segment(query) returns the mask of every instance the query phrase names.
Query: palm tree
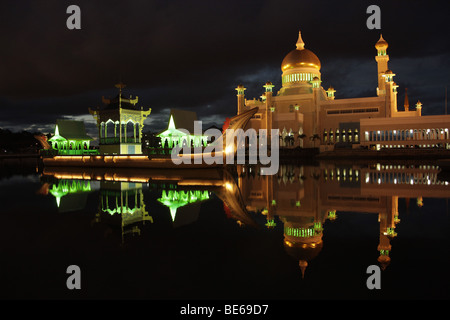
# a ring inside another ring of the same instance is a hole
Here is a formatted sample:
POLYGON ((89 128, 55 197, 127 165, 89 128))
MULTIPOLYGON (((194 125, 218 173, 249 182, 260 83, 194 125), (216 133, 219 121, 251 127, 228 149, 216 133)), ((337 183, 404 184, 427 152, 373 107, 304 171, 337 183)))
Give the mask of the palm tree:
POLYGON ((297 137, 297 138, 299 141, 299 147, 300 145, 300 139, 304 139, 306 136, 303 132, 301 135, 300 133, 297 137))
POLYGON ((315 147, 315 140, 320 140, 320 136, 317 134, 313 134, 310 138, 311 142, 312 140, 314 144, 314 149, 315 147))
POLYGON ((286 146, 292 146, 292 145, 294 141, 294 137, 291 135, 287 135, 286 137, 285 135, 284 141, 286 146))

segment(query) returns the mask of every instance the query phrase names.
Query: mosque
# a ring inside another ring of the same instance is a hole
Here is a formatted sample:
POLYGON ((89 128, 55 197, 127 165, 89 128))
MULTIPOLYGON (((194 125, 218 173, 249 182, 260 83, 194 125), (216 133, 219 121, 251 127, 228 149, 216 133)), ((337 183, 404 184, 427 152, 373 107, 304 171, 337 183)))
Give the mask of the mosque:
POLYGON ((261 129, 279 129, 281 147, 319 147, 321 151, 328 151, 340 147, 358 148, 363 147, 379 150, 383 148, 412 148, 435 147, 450 149, 450 115, 422 116, 422 103, 418 100, 414 109, 409 109, 409 102, 406 95, 403 111, 398 108, 397 99, 397 85, 394 81, 395 74, 388 68, 389 55, 387 54, 388 42, 381 37, 375 45, 377 52, 376 56, 378 85, 375 97, 335 99, 336 90, 330 86, 326 91, 321 85, 321 63, 316 54, 306 48, 300 31, 295 49, 288 53, 281 63, 282 79, 282 86, 275 95, 273 91, 274 86, 270 81, 264 84, 265 91, 260 97, 249 100, 245 98, 245 86, 237 85, 237 115, 255 107, 260 109, 249 122, 246 128, 261 129))

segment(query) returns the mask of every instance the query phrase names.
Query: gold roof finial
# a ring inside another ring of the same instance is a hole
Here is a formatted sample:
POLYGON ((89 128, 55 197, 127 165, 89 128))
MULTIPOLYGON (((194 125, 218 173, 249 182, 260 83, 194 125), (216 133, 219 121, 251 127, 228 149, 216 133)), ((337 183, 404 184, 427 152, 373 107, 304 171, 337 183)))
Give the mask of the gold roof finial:
POLYGON ((304 48, 305 44, 302 39, 301 35, 301 31, 299 31, 299 36, 296 44, 297 50, 303 50, 304 48))
POLYGON ((114 86, 117 88, 118 88, 120 93, 123 91, 121 90, 127 86, 123 83, 121 82, 120 82, 114 86))
POLYGON ((119 93, 118 97, 119 101, 119 108, 121 108, 122 94, 122 89, 126 87, 126 85, 120 81, 119 83, 114 86, 119 89, 119 93))

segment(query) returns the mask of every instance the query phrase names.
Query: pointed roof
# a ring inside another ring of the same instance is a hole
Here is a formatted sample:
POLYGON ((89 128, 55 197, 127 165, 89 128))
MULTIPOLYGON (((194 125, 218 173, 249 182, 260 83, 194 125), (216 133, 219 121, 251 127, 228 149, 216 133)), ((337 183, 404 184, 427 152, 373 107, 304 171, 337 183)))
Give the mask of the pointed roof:
POLYGON ((177 131, 180 133, 179 129, 184 129, 188 131, 192 136, 194 133, 194 121, 198 120, 196 112, 176 109, 171 109, 168 125, 167 125, 166 129, 157 134, 158 137, 168 131, 173 132, 177 131))
POLYGON ((405 95, 404 106, 405 110, 408 110, 409 108, 409 100, 407 92, 407 88, 405 88, 405 95))
POLYGON ((298 39, 296 44, 297 50, 303 50, 305 45, 305 44, 302 39, 301 35, 301 31, 299 31, 299 34, 298 39))
POLYGON ((183 129, 187 130, 192 134, 194 134, 194 121, 197 121, 198 119, 196 112, 184 110, 176 109, 171 109, 169 121, 171 117, 172 119, 176 129, 183 129))
POLYGON ((61 137, 67 140, 92 140, 92 137, 88 136, 86 133, 85 125, 83 121, 79 121, 62 119, 58 119, 56 122, 55 134, 56 135, 49 140, 54 140, 61 137))
POLYGON ((296 44, 296 48, 288 53, 283 60, 281 66, 281 70, 283 71, 294 68, 303 67, 312 67, 320 70, 321 66, 320 60, 318 58, 313 52, 309 50, 304 48, 305 44, 302 39, 300 30, 299 32, 299 36, 296 44))

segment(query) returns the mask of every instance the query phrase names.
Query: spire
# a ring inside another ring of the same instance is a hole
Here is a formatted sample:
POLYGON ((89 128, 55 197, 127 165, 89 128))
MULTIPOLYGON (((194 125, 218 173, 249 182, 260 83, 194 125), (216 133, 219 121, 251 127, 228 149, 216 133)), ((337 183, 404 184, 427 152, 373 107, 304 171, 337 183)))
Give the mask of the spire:
POLYGON ((296 44, 297 50, 303 50, 304 48, 305 44, 302 39, 301 35, 301 31, 299 31, 299 36, 296 44))
POLYGON ((308 265, 308 262, 305 260, 299 260, 299 264, 302 274, 302 279, 304 278, 305 270, 308 265))
POLYGON ((404 107, 405 111, 409 111, 409 101, 407 92, 407 88, 405 88, 405 92, 404 107))
POLYGON ((121 108, 122 94, 122 89, 126 87, 127 86, 120 81, 119 83, 114 86, 119 89, 119 108, 121 108))
POLYGON ((119 82, 119 83, 114 86, 119 89, 119 93, 121 93, 123 88, 124 88, 127 86, 121 82, 119 82))

